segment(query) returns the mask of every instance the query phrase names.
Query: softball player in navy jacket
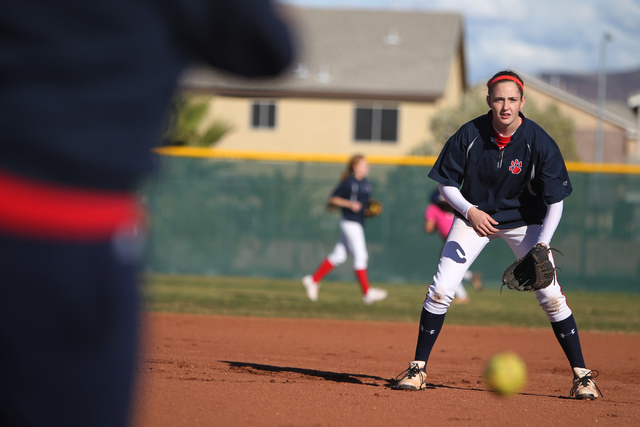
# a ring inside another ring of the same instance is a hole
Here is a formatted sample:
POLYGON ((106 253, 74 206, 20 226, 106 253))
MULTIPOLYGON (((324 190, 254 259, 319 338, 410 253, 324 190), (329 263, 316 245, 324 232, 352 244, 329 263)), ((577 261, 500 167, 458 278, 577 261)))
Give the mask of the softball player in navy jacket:
POLYGON ((308 298, 312 301, 318 301, 318 292, 322 278, 337 266, 345 262, 349 252, 354 256, 354 271, 361 287, 364 303, 368 305, 386 298, 387 291, 369 286, 368 273, 368 253, 366 247, 364 228, 365 218, 364 212, 369 200, 371 185, 367 179, 369 169, 369 165, 363 155, 354 155, 349 161, 338 185, 333 192, 329 200, 329 205, 341 208, 341 218, 340 222, 341 236, 333 250, 323 261, 313 275, 306 276, 302 279, 308 298))
MULTIPOLYGON (((463 125, 446 143, 428 177, 437 181, 443 197, 455 208, 456 218, 446 242, 436 272, 424 303, 415 358, 398 386, 407 389, 424 389, 425 368, 431 351, 443 324, 446 311, 453 300, 456 288, 471 265, 486 245, 495 238, 502 238, 508 243, 517 258, 522 258, 537 242, 548 246, 561 218, 564 198, 571 194, 572 188, 562 155, 556 143, 540 126, 525 117, 521 110, 525 105, 524 86, 520 77, 513 72, 505 71, 495 75, 487 84, 489 93, 486 99, 492 111, 463 125)), ((577 398, 594 399, 598 397, 590 371, 586 369, 575 321, 556 276, 551 286, 535 292, 539 304, 545 312, 574 372, 574 382, 579 384, 572 392, 577 398)))

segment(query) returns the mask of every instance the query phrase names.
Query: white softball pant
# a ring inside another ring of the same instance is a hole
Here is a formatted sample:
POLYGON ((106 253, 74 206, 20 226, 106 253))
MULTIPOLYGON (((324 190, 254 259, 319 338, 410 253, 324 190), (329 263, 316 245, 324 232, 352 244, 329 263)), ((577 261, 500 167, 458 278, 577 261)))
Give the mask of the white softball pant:
MULTIPOLYGON (((518 259, 524 256, 536 243, 542 227, 541 225, 531 225, 511 229, 501 230, 494 235, 483 237, 478 236, 471 226, 467 225, 462 219, 456 217, 444 247, 433 282, 429 289, 424 305, 425 309, 434 314, 445 314, 454 297, 455 292, 465 273, 470 267, 480 253, 489 242, 497 238, 501 238, 506 241, 518 259)), ((539 304, 543 309, 551 322, 557 322, 565 319, 571 315, 571 310, 567 304, 556 275, 551 285, 544 289, 535 291, 539 304)), ((550 255, 551 260, 555 267, 555 262, 552 255, 550 255)))
POLYGON ((339 225, 342 233, 340 238, 333 250, 327 258, 334 267, 343 264, 346 260, 349 252, 354 256, 354 270, 358 271, 367 269, 368 261, 368 254, 366 246, 365 236, 363 226, 358 222, 341 219, 339 225))

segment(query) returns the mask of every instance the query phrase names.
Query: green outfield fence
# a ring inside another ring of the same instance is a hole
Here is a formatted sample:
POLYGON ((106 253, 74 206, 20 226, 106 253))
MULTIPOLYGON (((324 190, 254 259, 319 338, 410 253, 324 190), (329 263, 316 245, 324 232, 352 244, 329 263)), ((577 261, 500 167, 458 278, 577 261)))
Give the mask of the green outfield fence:
MULTIPOLYGON (((326 201, 346 163, 347 156, 307 154, 238 152, 180 147, 168 147, 157 150, 158 175, 145 185, 141 196, 150 214, 151 231, 147 254, 146 271, 150 273, 202 275, 295 278, 312 272, 333 247, 339 235, 338 213, 326 211, 326 201)), ((575 192, 565 200, 563 218, 552 242, 564 255, 556 255, 561 285, 566 288, 596 291, 640 292, 640 166, 623 165, 567 163, 575 192)), ((370 281, 381 283, 431 283, 442 245, 438 235, 426 235, 423 231, 423 218, 428 196, 436 184, 426 176, 436 158, 430 157, 384 157, 368 156, 373 195, 384 203, 384 214, 366 223, 370 281)), ((491 243, 475 262, 473 269, 480 271, 489 285, 498 285, 503 271, 515 258, 502 239, 491 243)), ((346 264, 336 269, 326 280, 353 280, 350 257, 346 264)))

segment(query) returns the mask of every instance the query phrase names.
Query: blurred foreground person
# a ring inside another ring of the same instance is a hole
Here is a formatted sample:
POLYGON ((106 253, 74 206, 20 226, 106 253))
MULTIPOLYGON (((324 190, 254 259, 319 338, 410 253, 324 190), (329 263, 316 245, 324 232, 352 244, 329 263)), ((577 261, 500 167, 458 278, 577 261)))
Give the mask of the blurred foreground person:
POLYGON ((160 134, 165 113, 179 75, 190 61, 196 60, 245 77, 274 76, 292 61, 292 44, 287 26, 277 17, 268 0, 103 0, 99 2, 76 0, 23 0, 0 2, 0 256, 0 426, 122 426, 128 423, 138 331, 137 276, 143 237, 139 228, 139 211, 133 195, 141 178, 152 171, 152 149, 160 134))

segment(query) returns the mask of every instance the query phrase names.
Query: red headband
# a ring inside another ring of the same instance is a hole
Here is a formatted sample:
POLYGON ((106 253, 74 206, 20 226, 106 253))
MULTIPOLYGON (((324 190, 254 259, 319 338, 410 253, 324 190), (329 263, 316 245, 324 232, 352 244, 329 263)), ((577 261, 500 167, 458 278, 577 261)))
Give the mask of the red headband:
POLYGON ((523 83, 517 78, 513 76, 509 75, 502 75, 497 77, 490 81, 489 88, 495 83, 502 80, 510 80, 516 82, 521 88, 523 92, 524 90, 523 83))

